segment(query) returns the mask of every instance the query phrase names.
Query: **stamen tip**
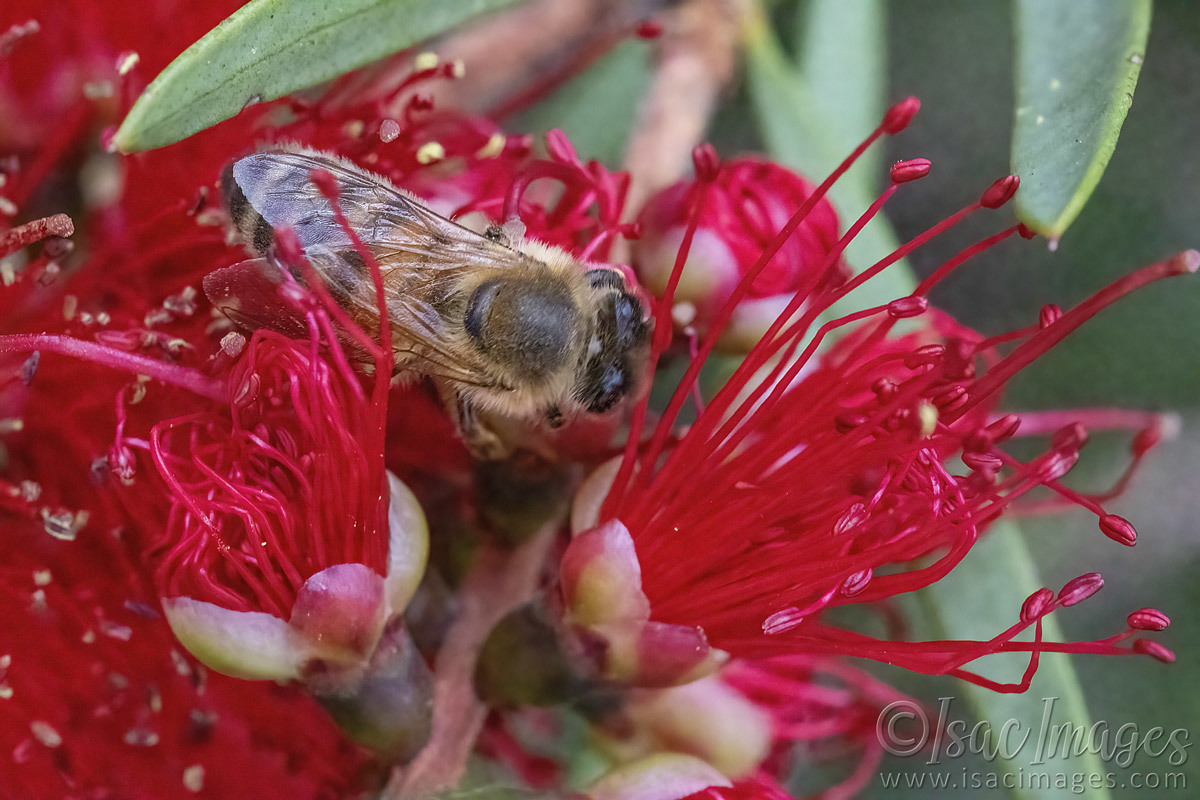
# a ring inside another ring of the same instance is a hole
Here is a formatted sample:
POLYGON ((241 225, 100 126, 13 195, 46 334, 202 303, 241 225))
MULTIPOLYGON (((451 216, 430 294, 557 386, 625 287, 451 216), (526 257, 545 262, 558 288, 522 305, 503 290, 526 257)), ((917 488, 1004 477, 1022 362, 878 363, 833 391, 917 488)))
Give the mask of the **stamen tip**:
POLYGON ((1067 582, 1059 593, 1058 600, 1061 605, 1066 607, 1075 605, 1087 599, 1103 588, 1104 581, 1100 573, 1087 573, 1067 582))
POLYGON ((1127 618, 1127 623, 1129 627, 1136 630, 1159 631, 1165 630, 1170 624, 1169 618, 1160 610, 1152 608, 1143 608, 1130 614, 1127 618))
POLYGON ((1047 588, 1041 588, 1029 596, 1023 604, 1021 611, 1021 620, 1026 623, 1031 623, 1044 616, 1050 610, 1053 599, 1053 592, 1047 588))
POLYGON ((650 40, 660 38, 663 33, 663 26, 661 22, 653 19, 648 19, 640 22, 635 29, 635 34, 639 39, 650 40))
POLYGON ((890 107, 885 114, 881 127, 889 135, 894 135, 904 130, 915 116, 920 107, 920 100, 914 96, 910 96, 890 107))
POLYGON ((1194 250, 1183 251, 1171 259, 1169 263, 1173 271, 1177 274, 1192 274, 1200 270, 1200 251, 1194 250))
POLYGON ((887 313, 894 319, 900 319, 916 317, 924 313, 928 307, 928 300, 921 296, 906 296, 892 301, 887 306, 887 313))
POLYGON ((697 180, 704 182, 712 182, 717 176, 720 165, 720 159, 713 145, 709 143, 703 143, 696 146, 692 152, 692 159, 697 180))
POLYGON ((929 174, 932 162, 926 158, 915 158, 896 162, 891 169, 890 174, 891 181, 896 184, 904 183, 922 178, 929 174))
POLYGON ((1138 639, 1133 642, 1132 647, 1133 651, 1141 654, 1148 655, 1163 663, 1173 663, 1176 658, 1175 653, 1165 646, 1157 642, 1146 639, 1138 639))
POLYGON ((995 209, 1004 205, 1013 197, 1020 185, 1020 178, 1015 175, 1008 175, 994 182, 983 194, 980 199, 980 205, 989 209, 995 209))
POLYGON ((546 145, 549 155, 556 161, 566 164, 580 164, 580 159, 575 149, 564 132, 559 129, 552 129, 546 133, 546 145))
POLYGON ((1120 544, 1131 547, 1136 544, 1138 536, 1136 530, 1131 523, 1118 515, 1107 514, 1099 518, 1099 528, 1107 537, 1120 544))
POLYGON ((1159 441, 1171 441, 1179 437, 1183 426, 1181 414, 1174 412, 1166 412, 1159 415, 1158 425, 1159 441))
POLYGON ((1064 315, 1061 307, 1056 304, 1049 304, 1042 307, 1039 314, 1039 327, 1045 329, 1059 320, 1064 315))

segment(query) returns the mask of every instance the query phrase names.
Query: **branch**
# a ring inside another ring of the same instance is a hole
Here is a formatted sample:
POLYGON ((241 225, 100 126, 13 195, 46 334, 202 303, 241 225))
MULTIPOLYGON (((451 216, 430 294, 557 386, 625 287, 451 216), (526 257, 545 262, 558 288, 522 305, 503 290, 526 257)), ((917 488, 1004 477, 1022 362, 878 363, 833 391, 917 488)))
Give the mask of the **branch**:
POLYGON ((469 757, 485 720, 487 709, 474 693, 473 682, 476 663, 481 647, 494 626, 510 611, 530 599, 536 591, 549 548, 564 520, 557 516, 515 550, 488 549, 481 553, 460 591, 460 612, 436 658, 434 691, 433 730, 429 741, 409 766, 395 770, 380 800, 421 800, 457 786, 463 777, 469 757))

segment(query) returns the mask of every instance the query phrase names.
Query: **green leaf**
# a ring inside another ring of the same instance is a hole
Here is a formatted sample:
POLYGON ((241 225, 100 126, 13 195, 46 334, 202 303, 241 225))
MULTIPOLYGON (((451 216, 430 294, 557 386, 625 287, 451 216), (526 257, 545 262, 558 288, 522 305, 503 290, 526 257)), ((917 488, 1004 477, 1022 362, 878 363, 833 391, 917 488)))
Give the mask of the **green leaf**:
MULTIPOLYGON (((1003 694, 962 682, 967 702, 978 719, 989 723, 994 734, 1000 734, 1008 719, 1019 723, 1011 743, 1015 745, 1024 731, 1032 732, 1025 746, 1016 748, 1015 759, 1006 760, 1002 751, 990 767, 996 771, 1006 771, 1012 778, 1005 783, 1012 798, 1035 800, 1078 797, 1068 788, 1047 788, 1029 780, 1038 773, 1099 775, 1102 779, 1110 770, 1095 749, 1048 759, 1045 764, 1037 763, 1036 745, 1049 698, 1055 698, 1049 709, 1051 725, 1069 724, 1090 730, 1092 723, 1076 672, 1067 655, 1043 656, 1031 689, 1023 694, 1003 694)), ((1012 523, 1002 522, 992 525, 987 535, 976 544, 967 559, 946 577, 920 592, 921 605, 940 639, 985 639, 1015 623, 1025 599, 1042 586, 1035 564, 1023 537, 1012 523)), ((990 664, 1003 666, 1005 676, 1021 675, 1027 659, 1019 654, 1003 654, 969 666, 977 670, 990 664)), ((1043 620, 1044 639, 1061 641, 1062 635, 1053 614, 1043 620)), ((1109 798, 1109 791, 1088 784, 1090 797, 1109 798)))
MULTIPOLYGON (((839 142, 852 146, 879 123, 885 109, 887 46, 885 32, 886 10, 882 0, 809 0, 802 15, 797 15, 796 51, 799 59, 798 69, 814 104, 819 111, 822 124, 828 127, 839 142)), ((860 182, 869 192, 880 183, 881 147, 868 152, 847 174, 848 179, 860 182)))
POLYGON ((1078 216, 1106 168, 1132 101, 1147 42, 1151 13, 1151 0, 1019 0, 1016 4, 1017 96, 1012 155, 1013 170, 1023 181, 1016 199, 1017 215, 1026 225, 1055 241, 1078 216))
POLYGON ((252 0, 178 56, 143 92, 118 130, 114 142, 119 151, 129 153, 166 146, 235 115, 249 104, 267 101, 322 82, 441 33, 477 15, 512 4, 516 0, 344 0, 304 0, 252 0))
MULTIPOLYGON (((779 161, 794 168, 814 182, 822 181, 878 123, 883 113, 876 107, 884 81, 883 74, 862 74, 851 83, 844 84, 845 95, 815 89, 795 65, 791 64, 764 18, 751 16, 745 31, 747 83, 757 123, 769 153, 779 161), (855 123, 834 125, 830 120, 844 114, 855 123)), ((805 40, 833 40, 824 47, 843 47, 845 62, 875 63, 880 73, 884 64, 873 54, 852 52, 855 46, 873 48, 871 34, 850 32, 855 21, 869 31, 882 26, 882 21, 871 20, 870 10, 883 11, 874 3, 861 3, 862 14, 842 16, 830 13, 811 17, 805 40), (811 27, 819 20, 838 24, 830 30, 811 27)), ((911 292, 916 283, 910 268, 902 260, 857 290, 834 309, 834 314, 884 303, 911 292)), ((838 181, 829 193, 845 229, 875 200, 872 188, 878 177, 859 171, 838 181)), ((847 250, 847 260, 860 271, 897 248, 897 236, 881 214, 868 224, 847 250)))

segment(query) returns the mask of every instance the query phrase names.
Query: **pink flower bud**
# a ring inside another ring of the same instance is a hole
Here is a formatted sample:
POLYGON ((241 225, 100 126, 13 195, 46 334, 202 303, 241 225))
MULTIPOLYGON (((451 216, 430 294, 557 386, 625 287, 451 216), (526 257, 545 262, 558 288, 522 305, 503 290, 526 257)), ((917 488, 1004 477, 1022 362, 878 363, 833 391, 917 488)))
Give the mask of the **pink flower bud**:
POLYGON ((964 405, 969 401, 969 396, 965 387, 961 386, 954 386, 947 390, 938 394, 932 398, 935 405, 943 412, 951 412, 964 405))
POLYGON ((728 653, 711 647, 703 631, 697 627, 652 621, 632 620, 594 626, 589 629, 605 644, 602 671, 606 677, 642 688, 661 688, 685 684, 712 673, 728 660, 728 653))
POLYGON ((1038 479, 1043 482, 1055 481, 1069 472, 1078 461, 1079 457, 1078 449, 1052 451, 1043 458, 1036 472, 1038 479))
MULTIPOLYGON (((693 152, 698 177, 663 189, 648 201, 638 220, 642 235, 634 244, 634 266, 642 282, 653 294, 661 296, 668 285, 689 221, 703 195, 704 204, 674 297, 676 305, 687 303, 694 309, 687 322, 702 333, 747 272, 753 270, 780 230, 815 189, 812 184, 779 164, 755 158, 738 158, 720 165, 712 148, 702 145, 693 152)), ((838 241, 838 218, 828 200, 823 198, 756 276, 738 309, 747 312, 736 317, 722 339, 722 347, 735 349, 754 344, 782 309, 775 298, 788 299, 823 263, 838 241), (762 313, 749 311, 763 302, 762 313)))
POLYGON ((964 452, 960 458, 968 468, 978 471, 996 472, 1002 467, 1003 463, 999 457, 987 453, 969 452, 964 452))
POLYGON ((381 634, 387 613, 387 606, 383 578, 363 564, 337 564, 312 575, 299 589, 289 623, 323 660, 341 663, 353 663, 365 660, 373 650, 381 634))
POLYGON ((606 623, 648 619, 649 603, 641 589, 641 572, 633 540, 625 526, 614 520, 603 525, 576 536, 568 546, 562 558, 560 578, 564 602, 573 622, 588 627, 606 623))
POLYGON ((1180 253, 1171 259, 1170 264, 1173 272, 1177 274, 1187 274, 1196 273, 1200 268, 1200 251, 1194 250, 1190 250, 1180 253))
POLYGON ((729 780, 712 766, 693 756, 674 753, 660 753, 619 767, 588 787, 581 796, 587 800, 676 800, 698 794, 711 787, 731 787, 729 780))
POLYGON ((1135 457, 1143 455, 1161 442, 1172 440, 1177 437, 1181 426, 1179 416, 1175 414, 1168 413, 1156 415, 1150 425, 1137 433, 1131 443, 1131 451, 1135 457))
POLYGON ((1088 431, 1082 424, 1075 422, 1061 428, 1052 435, 1051 446, 1055 448, 1078 450, 1088 442, 1088 431))
POLYGON ((943 358, 946 352, 945 346, 937 344, 920 346, 904 358, 903 363, 906 369, 914 370, 934 363, 943 358))

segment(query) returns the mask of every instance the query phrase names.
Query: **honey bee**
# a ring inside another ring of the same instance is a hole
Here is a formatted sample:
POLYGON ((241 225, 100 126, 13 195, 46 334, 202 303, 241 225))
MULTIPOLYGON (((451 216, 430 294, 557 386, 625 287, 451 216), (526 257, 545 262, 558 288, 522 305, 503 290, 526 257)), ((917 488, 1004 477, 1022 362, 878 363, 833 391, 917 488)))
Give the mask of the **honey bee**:
POLYGON ((434 212, 415 197, 337 155, 297 148, 255 153, 230 164, 222 178, 222 194, 232 222, 249 249, 264 257, 208 276, 204 287, 215 305, 234 319, 255 327, 278 327, 283 303, 276 292, 262 292, 245 279, 247 264, 255 264, 278 284, 284 275, 271 259, 276 230, 292 228, 309 261, 336 301, 368 334, 379 332, 379 313, 371 273, 311 175, 324 169, 336 179, 339 207, 351 228, 380 266, 398 370, 435 379, 469 448, 482 458, 501 458, 506 448, 484 416, 537 420, 556 428, 580 412, 603 414, 636 389, 647 354, 650 324, 645 305, 618 269, 585 263, 559 249, 492 226, 483 236, 434 212))

